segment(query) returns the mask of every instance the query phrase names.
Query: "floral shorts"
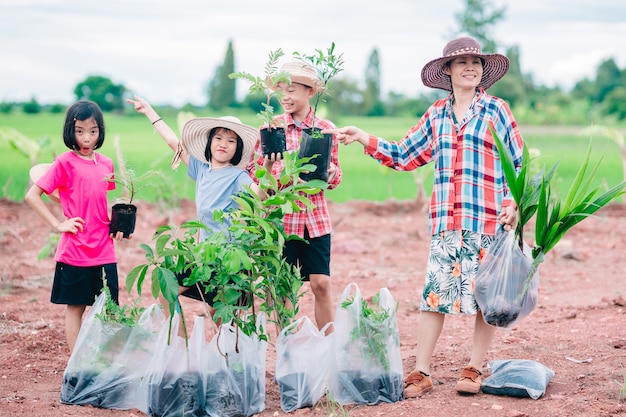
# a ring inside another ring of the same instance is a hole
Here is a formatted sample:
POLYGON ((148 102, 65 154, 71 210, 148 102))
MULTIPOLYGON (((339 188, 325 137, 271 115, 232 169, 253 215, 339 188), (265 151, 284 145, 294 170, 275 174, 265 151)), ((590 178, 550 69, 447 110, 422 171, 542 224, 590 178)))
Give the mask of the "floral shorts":
POLYGON ((445 232, 432 236, 424 288, 420 305, 420 310, 450 314, 476 314, 478 308, 474 296, 474 282, 477 270, 485 251, 493 241, 494 237, 474 232, 454 230, 445 232))

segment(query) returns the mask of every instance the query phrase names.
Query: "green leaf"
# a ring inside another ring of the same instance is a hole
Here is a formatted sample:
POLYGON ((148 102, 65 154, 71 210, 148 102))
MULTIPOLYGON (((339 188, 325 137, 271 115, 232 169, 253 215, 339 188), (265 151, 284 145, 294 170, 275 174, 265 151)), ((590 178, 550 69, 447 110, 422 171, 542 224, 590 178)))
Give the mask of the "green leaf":
POLYGON ((148 269, 148 265, 138 265, 131 270, 128 274, 126 280, 126 287, 129 294, 134 286, 136 281, 138 277, 137 286, 138 295, 141 296, 141 292, 142 284, 148 269))

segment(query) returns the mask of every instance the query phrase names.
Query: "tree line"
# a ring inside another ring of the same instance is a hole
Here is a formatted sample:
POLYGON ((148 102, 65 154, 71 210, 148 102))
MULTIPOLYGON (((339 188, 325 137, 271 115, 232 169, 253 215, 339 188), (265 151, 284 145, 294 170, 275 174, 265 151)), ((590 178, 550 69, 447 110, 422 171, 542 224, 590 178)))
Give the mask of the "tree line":
MULTIPOLYGON (((464 9, 454 15, 458 26, 452 35, 467 34, 478 40, 486 54, 505 49, 504 53, 510 60, 510 70, 504 78, 490 88, 489 93, 505 99, 512 108, 519 122, 533 124, 612 124, 626 120, 626 69, 619 68, 614 58, 608 58, 600 63, 594 77, 579 80, 570 91, 566 91, 558 87, 547 87, 534 81, 532 74, 522 72, 519 47, 515 45, 503 49, 491 35, 492 27, 505 18, 506 7, 495 8, 489 0, 466 0, 464 9)), ((420 117, 435 99, 443 96, 444 92, 433 91, 412 97, 402 92, 391 91, 383 97, 381 86, 380 56, 377 48, 372 48, 361 80, 348 76, 337 77, 333 82, 329 96, 323 106, 326 112, 336 118, 340 116, 405 116, 420 117)), ((215 112, 223 112, 229 109, 248 109, 256 113, 262 110, 263 97, 248 93, 241 101, 237 97, 236 80, 228 77, 236 70, 233 41, 229 40, 222 64, 218 66, 204 90, 207 99, 204 107, 215 112)), ((129 93, 124 84, 115 84, 108 77, 93 75, 78 83, 74 89, 76 99, 89 99, 97 102, 104 111, 125 112, 125 99, 129 93)), ((25 103, 0 103, 0 112, 9 112, 20 105, 25 113, 36 113, 45 109, 34 98, 25 103)), ((47 111, 58 112, 65 111, 62 104, 47 106, 47 111)), ((195 106, 187 104, 182 110, 200 110, 195 106)))

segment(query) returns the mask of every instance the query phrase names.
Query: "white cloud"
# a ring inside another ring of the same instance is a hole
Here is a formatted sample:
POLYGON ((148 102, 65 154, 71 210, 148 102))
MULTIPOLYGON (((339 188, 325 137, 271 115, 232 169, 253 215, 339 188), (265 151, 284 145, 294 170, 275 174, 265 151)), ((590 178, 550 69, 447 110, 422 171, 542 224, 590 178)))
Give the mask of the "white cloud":
MULTIPOLYGON (((0 70, 0 100, 24 100, 34 96, 41 102, 71 102, 73 86, 90 74, 102 74, 156 103, 184 104, 189 101, 200 104, 206 102, 205 87, 223 60, 228 40, 233 39, 237 69, 262 74, 268 51, 281 47, 288 54, 294 51, 312 52, 314 48, 326 48, 334 40, 339 51, 344 51, 345 74, 361 81, 370 52, 377 47, 381 60, 382 86, 384 91, 392 90, 412 95, 427 90, 421 85, 420 70, 427 61, 439 56, 447 39, 456 27, 454 14, 462 10, 464 0, 441 0, 428 5, 412 0, 391 0, 367 3, 352 1, 320 0, 313 3, 296 3, 279 0, 215 2, 200 0, 179 0, 175 6, 168 0, 110 0, 106 2, 76 2, 68 0, 1 0, 0 6, 0 70)), ((620 41, 626 38, 626 4, 621 0, 568 0, 508 2, 501 0, 495 5, 507 4, 506 19, 495 27, 494 36, 506 45, 520 46, 523 71, 532 73, 537 81, 551 85, 571 86, 575 81, 592 74, 602 60, 612 56, 623 67, 626 53, 620 41)))

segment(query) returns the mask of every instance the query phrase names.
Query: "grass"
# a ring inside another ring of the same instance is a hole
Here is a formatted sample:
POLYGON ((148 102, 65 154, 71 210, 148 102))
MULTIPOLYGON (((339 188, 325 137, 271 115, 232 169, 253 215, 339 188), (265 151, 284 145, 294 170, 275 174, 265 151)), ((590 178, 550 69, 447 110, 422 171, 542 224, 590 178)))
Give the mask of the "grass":
POLYGON ((621 385, 618 395, 618 403, 623 402, 621 401, 626 401, 626 374, 624 374, 624 379, 622 384, 621 385))
MULTIPOLYGON (((106 140, 101 152, 115 159, 113 144, 115 135, 119 136, 122 150, 128 164, 139 174, 152 169, 160 170, 173 182, 180 197, 194 199, 194 183, 187 177, 184 164, 176 171, 172 171, 169 166, 173 154, 160 137, 156 134, 143 115, 124 116, 112 114, 105 114, 106 140)), ((339 153, 343 175, 342 184, 337 189, 326 192, 328 199, 337 202, 355 200, 384 201, 389 199, 404 200, 414 199, 417 194, 414 172, 398 172, 382 166, 372 159, 364 155, 361 145, 354 144, 349 146, 340 145, 339 153)), ((578 134, 530 129, 526 135, 522 126, 521 130, 528 145, 541 151, 540 163, 548 167, 560 160, 557 174, 558 190, 567 190, 579 166, 584 159, 590 138, 578 134)), ((0 126, 12 127, 35 141, 48 135, 52 148, 39 158, 39 162, 50 162, 55 155, 66 151, 62 138, 62 126, 64 114, 45 113, 34 115, 16 112, 8 114, 0 114, 0 126)), ((5 142, 0 141, 0 196, 17 201, 22 200, 29 184, 28 172, 30 165, 28 158, 9 148, 5 142)), ((345 117, 334 121, 338 126, 355 125, 372 134, 391 140, 400 140, 416 122, 418 118, 381 118, 345 117)), ((592 162, 603 158, 597 177, 611 187, 622 180, 622 163, 617 145, 607 138, 593 138, 592 162)), ((242 121, 255 126, 259 124, 255 114, 242 113, 237 115, 242 121)), ((144 190, 141 200, 155 201, 156 197, 155 190, 144 190)), ((166 114, 164 118, 176 131, 176 116, 166 114)), ((432 174, 428 174, 425 180, 427 195, 431 192, 432 174)), ((114 193, 113 198, 121 195, 121 190, 114 193)), ((204 117, 209 114, 197 114, 204 117)))

